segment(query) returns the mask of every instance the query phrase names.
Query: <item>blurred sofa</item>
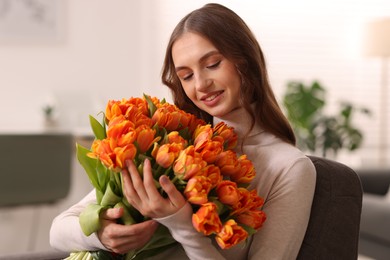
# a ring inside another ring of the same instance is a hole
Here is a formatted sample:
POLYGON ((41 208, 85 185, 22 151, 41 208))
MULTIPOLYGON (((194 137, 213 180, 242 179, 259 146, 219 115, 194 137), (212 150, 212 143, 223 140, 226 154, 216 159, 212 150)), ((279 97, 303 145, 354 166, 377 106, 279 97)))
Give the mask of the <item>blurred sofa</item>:
POLYGON ((363 198, 360 232, 359 253, 377 260, 390 259, 390 177, 390 169, 379 169, 371 170, 365 169, 356 171, 360 177, 364 193, 363 198))
POLYGON ((43 132, 41 133, 0 133, 0 172, 2 176, 0 183, 0 207, 53 202, 66 197, 70 188, 71 163, 74 145, 73 136, 69 133, 56 132, 50 133, 43 132))

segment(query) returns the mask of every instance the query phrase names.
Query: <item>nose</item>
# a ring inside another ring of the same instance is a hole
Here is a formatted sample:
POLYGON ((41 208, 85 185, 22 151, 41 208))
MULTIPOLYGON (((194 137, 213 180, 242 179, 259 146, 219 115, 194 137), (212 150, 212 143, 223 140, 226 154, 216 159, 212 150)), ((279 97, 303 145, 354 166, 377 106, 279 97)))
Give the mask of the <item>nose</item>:
POLYGON ((206 75, 202 73, 199 73, 195 78, 195 86, 196 90, 201 92, 206 90, 212 83, 212 80, 206 75))

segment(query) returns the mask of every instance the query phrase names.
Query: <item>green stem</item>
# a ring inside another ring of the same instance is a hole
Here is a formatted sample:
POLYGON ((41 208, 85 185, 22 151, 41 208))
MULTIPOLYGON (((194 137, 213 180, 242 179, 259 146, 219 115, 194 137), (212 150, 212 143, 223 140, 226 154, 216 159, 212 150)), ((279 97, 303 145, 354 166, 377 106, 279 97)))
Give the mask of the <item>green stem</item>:
POLYGON ((175 176, 171 181, 174 185, 179 179, 179 178, 176 174, 175 176))
POLYGON ((125 225, 131 225, 137 223, 131 215, 127 208, 124 204, 123 202, 119 202, 113 207, 116 208, 123 208, 123 212, 124 212, 122 217, 121 218, 121 219, 125 225))

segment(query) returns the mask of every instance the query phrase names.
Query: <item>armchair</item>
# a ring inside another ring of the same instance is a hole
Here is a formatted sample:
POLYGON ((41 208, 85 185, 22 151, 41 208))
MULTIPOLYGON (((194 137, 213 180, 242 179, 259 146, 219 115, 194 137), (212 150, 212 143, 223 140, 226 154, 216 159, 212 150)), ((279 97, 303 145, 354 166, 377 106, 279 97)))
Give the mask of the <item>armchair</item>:
POLYGON ((38 203, 54 202, 59 199, 66 197, 70 188, 71 163, 74 144, 72 135, 65 133, 44 133, 40 134, 0 134, 0 157, 2 161, 0 165, 0 173, 2 177, 0 184, 0 207, 38 203))
POLYGON ((373 170, 366 169, 357 171, 362 182, 364 194, 363 197, 363 201, 361 223, 359 249, 359 253, 378 260, 390 259, 390 192, 390 169, 377 169, 373 170))
POLYGON ((310 219, 304 240, 297 259, 305 260, 328 259, 356 260, 358 256, 359 231, 362 202, 362 190, 360 181, 358 175, 349 167, 340 163, 323 158, 309 156, 315 166, 317 173, 316 187, 315 192, 310 219))

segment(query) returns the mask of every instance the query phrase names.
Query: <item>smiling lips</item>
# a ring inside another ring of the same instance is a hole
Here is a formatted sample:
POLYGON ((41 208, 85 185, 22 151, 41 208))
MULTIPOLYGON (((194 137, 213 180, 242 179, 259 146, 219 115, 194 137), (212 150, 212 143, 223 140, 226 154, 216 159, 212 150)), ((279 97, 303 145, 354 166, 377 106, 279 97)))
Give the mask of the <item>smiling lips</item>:
POLYGON ((224 92, 225 91, 219 91, 212 94, 208 94, 207 96, 201 98, 201 101, 206 102, 210 102, 214 100, 224 92))

